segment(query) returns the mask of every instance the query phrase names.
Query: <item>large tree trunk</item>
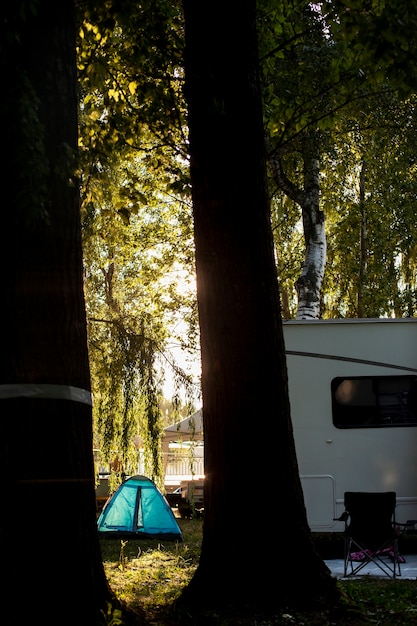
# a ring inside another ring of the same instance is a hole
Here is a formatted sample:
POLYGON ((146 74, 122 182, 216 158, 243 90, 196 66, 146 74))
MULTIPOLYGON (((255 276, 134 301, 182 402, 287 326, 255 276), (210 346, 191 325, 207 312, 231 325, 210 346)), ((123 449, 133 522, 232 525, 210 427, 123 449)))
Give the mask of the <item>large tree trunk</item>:
POLYGON ((2 164, 3 215, 2 220, 3 279, 1 319, 0 405, 1 409, 0 467, 2 479, 2 513, 0 517, 0 552, 4 566, 0 622, 6 626, 19 626, 39 622, 46 626, 92 626, 100 621, 110 595, 102 564, 96 526, 94 475, 92 452, 92 416, 84 298, 78 187, 74 177, 77 146, 77 110, 74 7, 73 0, 43 0, 38 3, 6 3, 3 8, 2 77, 6 92, 2 96, 4 158, 2 164))
POLYGON ((188 100, 196 255, 197 286, 201 339, 203 408, 205 444, 205 509, 203 542, 199 568, 180 602, 202 607, 247 606, 266 610, 314 600, 335 598, 336 586, 327 568, 314 551, 307 520, 299 477, 290 417, 285 356, 266 178, 255 20, 255 2, 251 0, 229 2, 184 0, 186 31, 186 95, 188 100), (276 567, 282 567, 282 576, 277 576, 276 567))

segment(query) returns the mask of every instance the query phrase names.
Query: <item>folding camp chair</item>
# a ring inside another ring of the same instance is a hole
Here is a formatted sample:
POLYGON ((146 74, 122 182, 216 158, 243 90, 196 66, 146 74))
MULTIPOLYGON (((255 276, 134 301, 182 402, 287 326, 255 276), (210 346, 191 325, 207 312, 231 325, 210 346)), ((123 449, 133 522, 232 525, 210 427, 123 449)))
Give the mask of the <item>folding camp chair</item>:
POLYGON ((345 492, 344 497, 345 511, 339 519, 345 523, 344 577, 356 575, 366 566, 373 563, 385 574, 393 579, 401 575, 400 562, 403 560, 398 551, 398 525, 395 520, 396 492, 345 492))

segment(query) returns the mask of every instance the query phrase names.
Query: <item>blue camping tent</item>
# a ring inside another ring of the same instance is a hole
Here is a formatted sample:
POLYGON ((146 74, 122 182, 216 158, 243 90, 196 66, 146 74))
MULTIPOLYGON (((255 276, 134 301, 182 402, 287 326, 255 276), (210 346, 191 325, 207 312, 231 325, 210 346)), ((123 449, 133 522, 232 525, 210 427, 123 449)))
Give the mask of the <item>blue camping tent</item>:
POLYGON ((126 480, 106 503, 97 521, 99 536, 111 536, 143 538, 152 538, 176 541, 183 541, 182 534, 174 515, 168 503, 153 481, 144 476, 137 475, 126 480))

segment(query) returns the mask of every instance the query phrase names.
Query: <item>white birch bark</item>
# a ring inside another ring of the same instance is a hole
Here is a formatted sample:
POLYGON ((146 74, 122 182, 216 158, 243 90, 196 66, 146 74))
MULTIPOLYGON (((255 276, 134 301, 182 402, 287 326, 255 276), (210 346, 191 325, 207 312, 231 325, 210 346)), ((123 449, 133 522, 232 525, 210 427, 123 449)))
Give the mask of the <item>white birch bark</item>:
POLYGON ((320 308, 321 292, 324 276, 326 260, 326 241, 324 216, 322 212, 312 209, 308 216, 309 225, 308 230, 308 239, 306 239, 306 250, 304 263, 300 277, 297 280, 295 286, 298 298, 297 319, 320 319, 320 308))
POLYGON ((275 182, 287 196, 299 205, 302 211, 305 246, 305 254, 303 267, 300 275, 295 284, 298 300, 296 319, 320 319, 320 312, 321 292, 324 278, 326 259, 326 250, 325 215, 320 209, 320 182, 319 177, 320 171, 319 146, 313 133, 306 137, 302 147, 304 162, 304 188, 300 189, 288 179, 283 170, 280 158, 277 154, 269 160, 271 171, 275 182))
POLYGON ((320 309, 321 293, 324 276, 326 260, 326 241, 324 213, 320 209, 320 182, 319 177, 320 171, 319 150, 313 133, 303 144, 304 167, 304 187, 302 211, 304 234, 306 247, 304 263, 301 274, 295 285, 298 297, 297 319, 320 319, 320 309))

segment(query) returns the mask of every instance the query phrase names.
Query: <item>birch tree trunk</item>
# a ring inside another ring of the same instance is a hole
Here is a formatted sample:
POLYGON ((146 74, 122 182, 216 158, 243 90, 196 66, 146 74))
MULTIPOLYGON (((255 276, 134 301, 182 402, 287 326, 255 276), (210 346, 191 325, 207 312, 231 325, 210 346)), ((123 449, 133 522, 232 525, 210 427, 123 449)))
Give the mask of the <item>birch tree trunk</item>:
POLYGON ((359 235, 360 241, 360 255, 359 274, 357 300, 357 316, 360 318, 364 316, 365 311, 363 301, 367 259, 367 219, 365 201, 365 180, 366 164, 364 159, 361 164, 359 186, 359 191, 360 223, 360 231, 359 235))
POLYGON ((313 131, 304 136, 302 143, 302 153, 304 164, 304 186, 301 190, 285 174, 280 157, 276 154, 270 157, 269 162, 270 169, 275 183, 287 196, 301 207, 305 246, 304 262, 301 273, 295 284, 298 300, 296 319, 319 319, 321 315, 321 293, 324 277, 326 261, 326 246, 325 217, 320 208, 320 151, 318 138, 313 131))

